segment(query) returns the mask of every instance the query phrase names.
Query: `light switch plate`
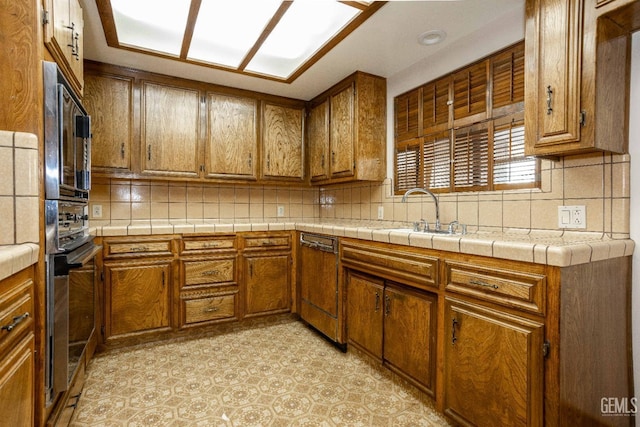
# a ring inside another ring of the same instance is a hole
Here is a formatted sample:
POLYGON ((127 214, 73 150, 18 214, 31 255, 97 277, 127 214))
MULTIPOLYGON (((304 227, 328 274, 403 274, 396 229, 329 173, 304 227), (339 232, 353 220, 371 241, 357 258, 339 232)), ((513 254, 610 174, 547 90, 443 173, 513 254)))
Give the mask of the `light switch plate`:
POLYGON ((285 215, 285 210, 284 205, 278 205, 277 208, 277 217, 284 217, 285 215))
POLYGON ((586 229, 586 207, 583 205, 574 205, 572 206, 558 206, 558 228, 569 229, 586 229))

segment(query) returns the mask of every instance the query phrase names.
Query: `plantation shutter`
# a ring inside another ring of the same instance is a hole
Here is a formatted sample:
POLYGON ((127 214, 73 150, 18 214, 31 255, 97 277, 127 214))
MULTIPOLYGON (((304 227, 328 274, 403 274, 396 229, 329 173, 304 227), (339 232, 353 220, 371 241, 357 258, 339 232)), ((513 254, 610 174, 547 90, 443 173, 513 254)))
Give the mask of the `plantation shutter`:
POLYGON ((420 145, 408 145, 404 147, 396 149, 396 171, 395 190, 396 192, 403 191, 413 188, 422 186, 420 181, 420 166, 419 162, 420 156, 420 145))
POLYGON ((398 96, 395 101, 395 125, 396 141, 402 141, 418 137, 419 133, 419 113, 420 89, 416 89, 408 93, 398 96))
POLYGON ((524 147, 524 120, 521 118, 513 118, 505 123, 495 125, 493 133, 493 160, 494 164, 493 173, 493 181, 495 189, 503 189, 524 187, 530 187, 529 183, 536 183, 539 179, 539 162, 534 156, 525 156, 524 147))
POLYGON ((451 148, 450 131, 440 132, 426 137, 423 146, 423 164, 425 187, 433 191, 449 191, 451 186, 451 148))
POLYGON ((455 191, 470 191, 487 190, 489 186, 489 136, 487 124, 483 124, 461 128, 454 131, 453 158, 454 171, 453 176, 454 181, 453 184, 455 191))
POLYGON ((488 77, 488 61, 486 60, 470 66, 454 74, 453 92, 454 94, 453 104, 454 108, 454 122, 467 117, 476 116, 473 120, 478 121, 483 120, 486 116, 487 87, 488 77))
POLYGON ((495 117, 496 109, 524 102, 524 44, 520 43, 516 47, 496 56, 492 61, 492 101, 495 117))
POLYGON ((449 103, 450 77, 446 77, 427 84, 423 86, 423 94, 422 98, 423 106, 423 129, 425 134, 443 130, 448 128, 449 122, 449 103))

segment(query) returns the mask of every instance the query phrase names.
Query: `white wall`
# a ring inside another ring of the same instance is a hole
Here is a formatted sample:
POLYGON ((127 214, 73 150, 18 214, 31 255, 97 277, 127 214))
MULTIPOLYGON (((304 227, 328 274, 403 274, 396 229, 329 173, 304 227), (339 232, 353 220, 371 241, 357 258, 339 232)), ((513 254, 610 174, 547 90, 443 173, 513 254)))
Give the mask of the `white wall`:
MULTIPOLYGON (((637 220, 640 216, 640 124, 636 118, 640 115, 640 32, 633 34, 632 55, 632 64, 630 98, 629 150, 631 159, 630 176, 631 195, 630 202, 630 236, 636 243, 633 259, 632 300, 632 325, 633 343, 635 395, 640 397, 640 221, 637 220)), ((640 417, 636 417, 636 426, 640 426, 640 417)))

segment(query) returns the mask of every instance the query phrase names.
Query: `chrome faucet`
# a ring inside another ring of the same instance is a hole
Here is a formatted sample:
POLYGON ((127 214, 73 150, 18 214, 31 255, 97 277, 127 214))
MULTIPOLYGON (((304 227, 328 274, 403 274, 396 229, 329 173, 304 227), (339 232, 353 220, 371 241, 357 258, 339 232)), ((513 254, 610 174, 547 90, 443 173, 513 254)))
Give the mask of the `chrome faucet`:
POLYGON ((436 214, 436 218, 435 229, 440 231, 441 223, 440 225, 439 209, 439 205, 437 197, 433 193, 426 189, 417 187, 418 188, 413 188, 406 191, 401 200, 401 202, 405 203, 409 195, 415 193, 420 193, 430 195, 433 199, 435 203, 436 214))

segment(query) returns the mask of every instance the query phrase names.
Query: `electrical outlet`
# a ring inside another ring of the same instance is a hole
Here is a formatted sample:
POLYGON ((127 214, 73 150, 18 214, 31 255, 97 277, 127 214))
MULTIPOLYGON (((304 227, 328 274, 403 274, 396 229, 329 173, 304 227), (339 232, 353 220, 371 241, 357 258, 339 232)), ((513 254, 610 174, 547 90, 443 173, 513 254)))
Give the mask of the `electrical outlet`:
POLYGON ((95 218, 102 218, 102 205, 97 204, 93 204, 92 207, 92 217, 95 218))
POLYGON ((377 219, 379 220, 383 220, 384 218, 384 206, 380 205, 378 206, 377 215, 377 219))
POLYGON ((575 205, 573 206, 558 206, 558 227, 566 229, 586 229, 586 207, 582 205, 575 205))
POLYGON ((284 217, 285 215, 285 209, 283 205, 278 205, 277 208, 277 217, 284 217))

